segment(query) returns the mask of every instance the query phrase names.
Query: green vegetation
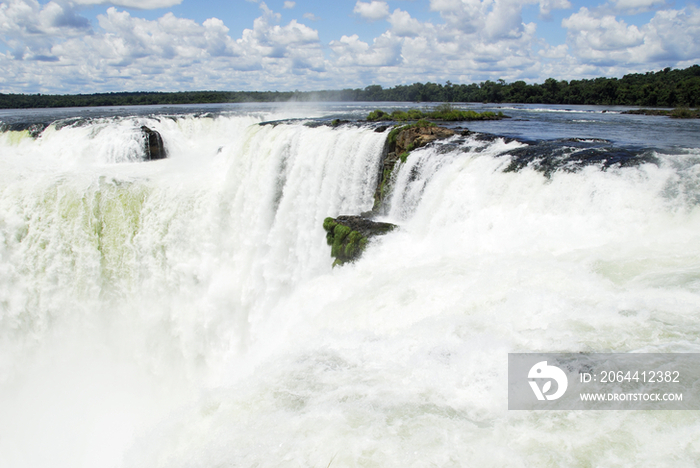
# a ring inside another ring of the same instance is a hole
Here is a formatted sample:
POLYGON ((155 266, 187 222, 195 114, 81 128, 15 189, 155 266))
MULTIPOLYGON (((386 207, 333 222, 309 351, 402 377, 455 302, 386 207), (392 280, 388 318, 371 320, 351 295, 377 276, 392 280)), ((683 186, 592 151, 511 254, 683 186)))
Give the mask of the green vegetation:
POLYGON ((622 112, 622 114, 635 114, 640 115, 663 116, 668 116, 672 118, 690 119, 691 118, 700 118, 700 109, 692 110, 686 107, 682 107, 671 110, 657 109, 638 109, 622 112))
POLYGON ((647 115, 654 116, 668 116, 671 111, 660 109, 649 109, 643 108, 645 109, 638 109, 630 110, 622 112, 622 114, 647 115))
POLYGON ((0 94, 0 108, 45 108, 68 107, 119 106, 142 105, 151 105, 202 104, 256 102, 280 102, 292 100, 296 93, 292 92, 232 92, 210 91, 197 91, 195 92, 176 92, 172 93, 152 92, 126 92, 68 95, 57 95, 35 94, 31 95, 19 94, 0 94))
MULTIPOLYGON (((601 78, 565 81, 549 78, 540 84, 529 84, 524 81, 509 83, 501 80, 459 85, 447 81, 445 85, 432 83, 401 85, 385 89, 379 85, 372 85, 362 89, 331 90, 308 92, 245 92, 201 91, 172 93, 152 92, 129 92, 71 95, 48 95, 0 94, 0 108, 30 108, 106 106, 259 102, 306 101, 326 102, 331 101, 349 102, 358 101, 427 102, 467 102, 614 105, 665 107, 700 107, 700 65, 694 65, 686 69, 665 69, 660 71, 626 75, 622 78, 601 78)), ((406 120, 417 120, 412 116, 407 116, 406 120)))
POLYGON ((359 100, 374 101, 459 102, 523 103, 589 105, 619 105, 665 107, 700 107, 700 65, 694 65, 686 69, 676 70, 669 68, 660 71, 626 75, 622 78, 599 78, 567 81, 548 78, 543 84, 529 84, 523 81, 507 83, 503 80, 458 85, 448 82, 444 85, 434 83, 402 85, 387 89, 375 85, 364 89, 359 100))
POLYGON ((367 118, 368 121, 405 121, 418 120, 461 121, 488 120, 499 120, 507 117, 501 112, 496 113, 487 111, 480 113, 470 110, 465 111, 458 109, 450 103, 445 103, 429 111, 423 111, 416 109, 410 109, 407 111, 398 110, 394 111, 390 114, 380 109, 370 112, 367 118))
POLYGON ((411 109, 407 111, 396 110, 390 114, 380 109, 378 109, 369 113, 367 120, 370 121, 400 121, 417 120, 425 118, 425 113, 417 109, 411 109))
POLYGON ((693 110, 686 108, 676 108, 669 113, 669 117, 674 118, 687 119, 694 118, 700 118, 700 109, 693 110))
POLYGON ((376 222, 361 216, 340 216, 337 218, 326 217, 322 225, 327 234, 326 239, 331 248, 331 256, 335 258, 333 266, 340 265, 357 260, 365 249, 369 238, 375 236, 385 234, 397 227, 391 223, 376 222))
POLYGON ((333 266, 341 265, 349 261, 352 261, 359 257, 364 250, 367 244, 367 238, 363 236, 360 232, 352 230, 351 228, 337 222, 332 217, 326 217, 323 223, 323 227, 327 232, 326 238, 328 246, 331 246, 331 256, 335 258, 333 266))

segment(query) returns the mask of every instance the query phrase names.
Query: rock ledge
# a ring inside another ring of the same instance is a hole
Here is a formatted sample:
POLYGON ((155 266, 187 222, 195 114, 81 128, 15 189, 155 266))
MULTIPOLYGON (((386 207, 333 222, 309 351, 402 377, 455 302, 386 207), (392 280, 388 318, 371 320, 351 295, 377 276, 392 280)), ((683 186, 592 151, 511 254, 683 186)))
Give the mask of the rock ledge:
POLYGON ((373 221, 370 219, 360 216, 352 216, 346 215, 334 218, 329 217, 324 220, 323 226, 327 233, 326 239, 331 248, 331 256, 335 258, 333 266, 340 265, 357 260, 364 250, 369 239, 375 236, 385 234, 396 228, 396 225, 389 223, 373 221))

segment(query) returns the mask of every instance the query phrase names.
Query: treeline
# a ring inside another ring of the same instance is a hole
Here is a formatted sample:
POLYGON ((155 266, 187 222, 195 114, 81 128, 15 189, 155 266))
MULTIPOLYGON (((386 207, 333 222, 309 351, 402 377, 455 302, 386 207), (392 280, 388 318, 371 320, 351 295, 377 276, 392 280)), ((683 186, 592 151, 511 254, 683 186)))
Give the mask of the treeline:
POLYGON ((665 69, 661 71, 626 75, 622 78, 600 78, 585 80, 560 81, 550 78, 541 84, 528 84, 523 81, 508 83, 500 79, 496 82, 488 81, 478 84, 456 85, 449 82, 445 85, 431 83, 406 85, 385 89, 380 86, 369 86, 357 94, 357 100, 372 101, 403 101, 519 103, 609 105, 618 105, 660 107, 700 107, 700 65, 695 65, 686 69, 680 70, 665 69))
POLYGON ((0 108, 45 108, 68 107, 117 106, 144 105, 193 104, 256 102, 279 102, 292 100, 296 92, 232 92, 210 91, 195 91, 193 92, 124 92, 70 95, 24 94, 0 94, 0 108))
POLYGON ((446 85, 432 83, 401 85, 385 89, 377 84, 362 89, 306 92, 233 92, 209 91, 166 93, 158 92, 129 92, 75 95, 46 95, 0 94, 0 108, 29 108, 183 104, 302 101, 386 101, 409 102, 471 102, 612 105, 659 107, 700 107, 700 65, 694 65, 686 69, 675 69, 667 68, 661 71, 626 75, 622 78, 601 78, 566 81, 550 78, 539 84, 528 84, 522 80, 507 84, 504 80, 458 85, 447 81, 446 85))

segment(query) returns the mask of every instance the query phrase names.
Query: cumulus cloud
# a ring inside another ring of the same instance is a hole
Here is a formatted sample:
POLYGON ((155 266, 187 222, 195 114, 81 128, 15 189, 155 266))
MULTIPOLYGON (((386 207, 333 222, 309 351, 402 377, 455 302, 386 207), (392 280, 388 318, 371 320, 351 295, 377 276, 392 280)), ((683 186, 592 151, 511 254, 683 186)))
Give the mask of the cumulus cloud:
MULTIPOLYGON (((508 81, 527 79, 540 81, 549 76, 564 78, 619 75, 632 71, 646 71, 667 66, 688 66, 700 60, 700 11, 697 7, 658 10, 646 24, 629 24, 615 15, 612 2, 604 8, 580 8, 560 23, 567 33, 567 44, 551 45, 538 36, 537 24, 523 22, 523 7, 539 6, 541 17, 556 9, 570 8, 569 0, 429 0, 431 10, 439 14, 426 21, 397 8, 390 12, 386 1, 355 2, 353 11, 362 18, 387 20, 385 30, 372 39, 349 33, 322 44, 318 31, 296 20, 282 23, 282 16, 258 0, 259 14, 246 29, 233 31, 218 17, 199 22, 167 13, 152 21, 110 6, 92 27, 74 4, 55 0, 43 5, 36 0, 10 0, 0 3, 0 36, 6 48, 0 51, 0 91, 55 92, 138 90, 237 89, 323 89, 360 86, 375 83, 391 85, 424 81, 463 83, 503 78, 508 81)), ((619 0, 620 8, 636 8, 657 4, 652 0, 619 0)), ((141 2, 152 7, 158 2, 141 2)), ((289 1, 280 8, 292 6, 289 1)), ((310 21, 317 17, 304 15, 310 21)))
POLYGON ((456 29, 468 34, 473 33, 480 29, 485 17, 485 12, 488 7, 478 0, 430 0, 430 10, 439 12, 441 16, 451 28, 456 29))
POLYGON ((524 32, 526 26, 522 21, 522 7, 532 4, 539 4, 541 17, 548 17, 553 10, 571 7, 569 0, 430 0, 430 9, 440 14, 450 28, 467 34, 484 33, 488 34, 491 38, 518 37, 524 32))
POLYGON ((545 58, 552 59, 563 59, 567 57, 569 53, 569 49, 566 44, 562 44, 554 47, 548 45, 544 48, 538 51, 539 55, 545 58))
POLYGON ((390 16, 388 20, 391 25, 393 34, 402 37, 415 37, 419 35, 423 29, 422 24, 417 20, 411 17, 410 14, 397 8, 390 16))
POLYGON ((536 25, 532 23, 525 24, 522 20, 522 7, 527 4, 536 4, 538 0, 484 0, 431 0, 431 9, 440 13, 445 23, 422 22, 399 8, 386 17, 390 25, 386 32, 371 42, 362 41, 357 35, 345 36, 331 43, 331 48, 335 53, 330 65, 345 77, 354 75, 363 80, 371 79, 376 82, 401 83, 408 80, 419 81, 432 80, 442 82, 448 79, 457 82, 487 79, 514 78, 525 71, 529 74, 541 58, 532 50, 536 41, 536 25))
POLYGON ((629 25, 611 15, 597 15, 585 8, 562 21, 562 26, 567 28, 567 41, 582 63, 612 67, 622 67, 643 64, 651 64, 662 66, 672 63, 700 59, 700 10, 692 7, 684 10, 663 10, 656 13, 650 22, 640 27, 629 25))
POLYGON ((310 13, 307 13, 303 14, 303 18, 307 19, 311 21, 320 21, 321 18, 317 17, 315 14, 308 12, 310 13))
POLYGON ((183 0, 73 0, 72 3, 76 5, 111 5, 143 10, 165 8, 174 6, 180 4, 183 0))
MULTIPOLYGON (((540 17, 546 19, 551 19, 551 13, 553 10, 564 9, 568 9, 572 7, 571 3, 567 0, 540 0, 539 4, 540 8, 540 17)), ((626 0, 619 0, 624 1, 626 0)), ((657 0, 650 0, 655 1, 657 0)))
POLYGON ((62 36, 80 33, 90 28, 88 20, 78 15, 71 7, 52 2, 48 3, 42 7, 36 0, 10 0, 12 1, 0 4, 0 31, 3 35, 27 37, 31 35, 48 36, 62 36))
POLYGON ((698 61, 700 57, 700 9, 693 7, 681 10, 667 10, 657 12, 648 25, 643 26, 642 30, 645 36, 645 44, 640 52, 642 61, 666 62, 683 61, 698 61))
POLYGON ((77 36, 82 36, 91 32, 91 26, 87 19, 78 15, 74 9, 67 5, 50 2, 42 7, 36 0, 14 0, 0 5, 0 33, 12 56, 16 59, 51 61, 57 60, 50 50, 55 41, 77 36))
POLYGON ((616 9, 628 13, 640 13, 648 11, 666 4, 666 0, 616 0, 612 3, 616 9))
POLYGON ((568 29, 572 43, 580 51, 590 50, 597 51, 610 51, 639 46, 644 40, 644 34, 634 25, 628 25, 622 20, 618 21, 613 15, 598 17, 583 6, 579 11, 562 21, 562 26, 568 29))
POLYGON ((387 2, 372 0, 369 4, 358 0, 355 5, 353 12, 365 19, 371 21, 375 21, 386 18, 389 14, 389 7, 387 2))
MULTIPOLYGON (((260 2, 261 15, 253 23, 252 28, 243 30, 237 39, 232 37, 229 28, 219 18, 212 18, 200 23, 168 13, 154 21, 139 18, 113 7, 97 17, 100 30, 69 34, 65 32, 70 27, 62 25, 49 40, 43 49, 36 48, 32 58, 36 60, 53 60, 55 65, 45 63, 42 67, 28 65, 26 59, 21 63, 8 54, 0 54, 4 74, 0 78, 1 86, 22 89, 33 86, 43 90, 73 85, 82 80, 80 91, 140 89, 231 89, 233 83, 248 89, 272 88, 281 84, 277 79, 284 76, 285 84, 295 85, 289 76, 323 72, 325 64, 318 32, 294 20, 286 24, 279 24, 280 16, 260 2)), ((41 8, 34 4, 34 13, 0 8, 0 31, 6 38, 9 32, 19 36, 28 29, 31 35, 61 23, 52 7, 44 7, 54 15, 37 15, 41 8), (16 19, 11 23, 6 21, 9 16, 16 19)), ((19 37, 18 44, 27 44, 27 37, 19 37)))
POLYGON ((288 0, 284 2, 283 7, 285 9, 292 9, 295 7, 296 3, 294 1, 290 1, 288 0))
POLYGON ((335 53, 337 57, 336 65, 342 67, 378 67, 397 66, 401 61, 401 42, 399 38, 388 32, 376 38, 371 46, 367 43, 360 40, 358 35, 346 36, 342 36, 340 40, 331 42, 330 47, 335 53))

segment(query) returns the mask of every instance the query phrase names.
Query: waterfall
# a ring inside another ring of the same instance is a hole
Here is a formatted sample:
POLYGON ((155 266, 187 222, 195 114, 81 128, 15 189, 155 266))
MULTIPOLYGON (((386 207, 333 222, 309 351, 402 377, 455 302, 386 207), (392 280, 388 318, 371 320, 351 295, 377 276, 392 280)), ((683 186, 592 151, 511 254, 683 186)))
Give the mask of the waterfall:
MULTIPOLYGON (((73 401, 85 383, 81 367, 105 366, 104 373, 127 367, 129 379, 152 380, 153 375, 197 388, 200 379, 219 383, 224 361, 243 353, 257 339, 255 325, 266 320, 268 313, 303 280, 330 271, 331 259, 327 251, 322 223, 326 216, 371 209, 384 135, 365 128, 310 128, 302 124, 258 125, 259 119, 248 117, 185 117, 176 119, 105 119, 65 126, 50 125, 37 139, 8 137, 2 147, 4 170, 0 208, 1 257, 0 378, 10 395, 36 385, 27 374, 34 367, 62 369, 55 379, 68 381, 66 400, 73 401), (145 123, 163 134, 171 159, 144 164, 137 129, 145 123), (100 356, 97 362, 83 363, 85 353, 100 356)), ((62 426, 79 418, 86 434, 92 429, 77 414, 68 419, 57 413, 54 423, 62 426)), ((107 375, 98 384, 113 384, 107 375)))
MULTIPOLYGON (((54 121, 35 138, 23 130, 0 133, 0 465, 4 467, 423 466, 517 466, 656 465, 692 466, 697 458, 697 421, 692 412, 596 411, 507 411, 507 355, 511 352, 698 352, 700 293, 700 182, 700 152, 696 149, 646 152, 631 164, 573 164, 568 160, 546 172, 534 164, 511 165, 531 147, 525 142, 465 133, 411 152, 395 169, 382 221, 395 222, 400 228, 371 241, 360 260, 334 269, 322 226, 325 217, 371 210, 387 133, 357 124, 335 126, 288 119, 290 112, 247 112, 225 115, 130 116, 54 121), (169 159, 145 162, 139 130, 142 125, 161 133, 169 159)), ((582 142, 556 142, 558 155, 586 155, 582 142)))

